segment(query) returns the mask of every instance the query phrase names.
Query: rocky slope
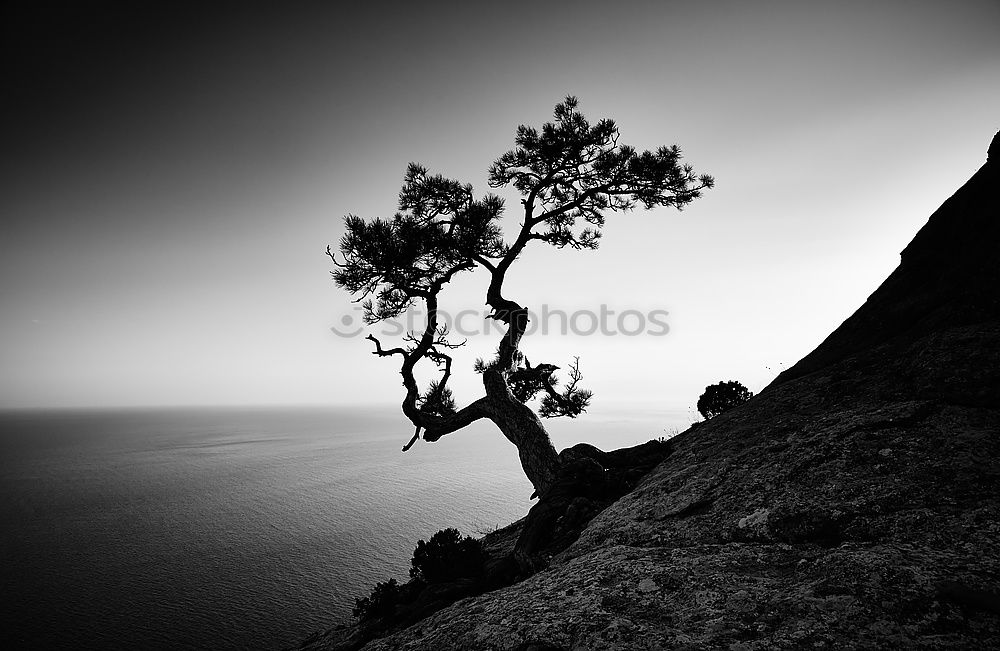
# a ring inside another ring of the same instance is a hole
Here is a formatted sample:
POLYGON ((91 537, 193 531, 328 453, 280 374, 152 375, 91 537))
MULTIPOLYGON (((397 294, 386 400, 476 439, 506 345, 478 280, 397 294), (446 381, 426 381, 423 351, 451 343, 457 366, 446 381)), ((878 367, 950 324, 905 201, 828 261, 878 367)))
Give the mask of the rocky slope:
POLYGON ((990 148, 990 159, 969 182, 941 206, 902 254, 900 266, 861 308, 816 349, 746 405, 693 428, 674 439, 673 452, 630 493, 600 513, 573 544, 553 559, 549 568, 516 585, 459 602, 394 635, 369 643, 364 649, 545 649, 1000 648, 1000 295, 1000 133, 990 148))

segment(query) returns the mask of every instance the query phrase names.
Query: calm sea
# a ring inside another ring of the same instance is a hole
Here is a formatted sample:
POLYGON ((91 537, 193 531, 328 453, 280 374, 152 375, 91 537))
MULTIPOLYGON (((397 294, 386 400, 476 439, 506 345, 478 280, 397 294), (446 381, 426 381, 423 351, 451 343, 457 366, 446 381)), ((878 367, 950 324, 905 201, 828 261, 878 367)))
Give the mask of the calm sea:
MULTIPOLYGON (((124 648, 275 649, 293 645, 315 631, 349 619, 355 597, 367 595, 375 581, 406 577, 415 541, 449 525, 472 535, 521 518, 530 506, 531 487, 519 469, 515 449, 487 422, 428 444, 420 442, 407 453, 399 453, 412 429, 392 407, 376 409, 289 408, 84 411, 24 411, 0 413, 0 505, 4 648, 124 648)), ((659 436, 685 416, 645 413, 550 422, 557 449, 585 440, 607 449, 631 445, 659 436)))

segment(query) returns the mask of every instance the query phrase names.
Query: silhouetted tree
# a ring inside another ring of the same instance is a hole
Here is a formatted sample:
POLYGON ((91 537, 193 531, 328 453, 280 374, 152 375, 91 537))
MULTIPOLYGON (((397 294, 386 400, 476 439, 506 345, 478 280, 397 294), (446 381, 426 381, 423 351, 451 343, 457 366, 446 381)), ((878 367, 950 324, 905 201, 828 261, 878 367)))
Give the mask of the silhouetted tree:
POLYGON ((728 381, 708 386, 697 402, 697 408, 705 419, 710 419, 748 401, 754 394, 738 381, 728 381))
POLYGON ((399 316, 415 303, 423 303, 427 317, 423 332, 407 335, 402 346, 387 349, 372 335, 376 356, 399 356, 405 392, 401 410, 416 428, 404 452, 422 435, 425 441, 434 441, 483 418, 491 420, 518 449, 523 470, 540 496, 547 492, 559 466, 559 458, 537 414, 526 403, 541 395, 539 411, 543 417, 576 416, 586 410, 592 394, 580 387, 581 375, 577 361, 568 370, 569 381, 558 390, 554 365, 530 363, 518 348, 528 323, 528 310, 502 293, 507 271, 529 243, 540 242, 559 248, 596 249, 607 212, 629 211, 639 204, 648 209, 658 206, 684 207, 714 183, 709 175, 696 176, 690 165, 680 164, 681 154, 676 145, 639 153, 632 147, 620 144, 618 128, 609 118, 591 124, 578 109, 577 99, 569 96, 555 107, 554 120, 538 129, 522 125, 517 129, 514 149, 500 156, 489 169, 488 182, 493 189, 511 185, 522 195, 523 221, 513 241, 504 240, 500 225, 504 202, 492 193, 475 199, 470 185, 429 173, 421 164, 409 164, 399 197, 399 212, 391 219, 366 220, 350 214, 339 248, 340 256, 326 249, 337 268, 332 273, 337 284, 363 300, 364 318, 368 325, 399 316), (492 318, 506 325, 494 360, 478 361, 475 369, 482 374, 485 395, 458 409, 448 384, 453 369, 449 350, 457 347, 438 320, 439 295, 443 287, 459 273, 479 267, 490 274, 485 296, 492 318), (441 376, 421 392, 413 368, 425 358, 438 366, 441 376))
POLYGON ((352 610, 353 615, 360 620, 366 620, 393 615, 398 604, 400 596, 399 586, 395 578, 388 581, 377 583, 368 597, 356 599, 355 606, 352 610))
POLYGON ((483 574, 486 558, 486 554, 480 541, 470 537, 463 538, 457 529, 449 528, 437 532, 428 541, 418 540, 411 562, 410 576, 428 583, 441 583, 465 577, 475 577, 483 574))

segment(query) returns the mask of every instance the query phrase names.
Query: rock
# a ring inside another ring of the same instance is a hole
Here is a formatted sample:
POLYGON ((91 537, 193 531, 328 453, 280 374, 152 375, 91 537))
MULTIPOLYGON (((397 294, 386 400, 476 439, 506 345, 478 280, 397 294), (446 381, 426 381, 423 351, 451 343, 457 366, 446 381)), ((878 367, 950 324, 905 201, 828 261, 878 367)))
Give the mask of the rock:
POLYGON ((770 513, 769 509, 763 508, 755 511, 751 514, 740 519, 737 524, 738 529, 761 530, 765 530, 770 513))
POLYGON ((639 584, 637 588, 639 592, 644 593, 650 593, 659 590, 659 588, 656 582, 650 578, 644 578, 639 584))

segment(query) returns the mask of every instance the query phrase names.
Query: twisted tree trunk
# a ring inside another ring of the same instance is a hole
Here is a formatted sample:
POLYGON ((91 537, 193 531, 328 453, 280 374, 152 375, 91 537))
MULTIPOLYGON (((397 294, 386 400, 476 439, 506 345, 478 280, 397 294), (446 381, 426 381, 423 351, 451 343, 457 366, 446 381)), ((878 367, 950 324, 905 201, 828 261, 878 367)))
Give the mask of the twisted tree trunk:
POLYGON ((525 474, 534 487, 539 497, 547 493, 555 478, 559 463, 558 455, 540 419, 532 409, 515 399, 511 394, 502 373, 495 370, 489 370, 484 373, 484 379, 489 407, 488 417, 501 431, 503 435, 517 447, 522 468, 525 474))
MULTIPOLYGON (((421 422, 425 430, 422 438, 427 441, 435 441, 444 435, 458 430, 479 419, 486 418, 493 422, 505 437, 517 447, 522 469, 540 497, 547 493, 555 478, 560 462, 556 451, 538 415, 529 407, 515 398, 508 387, 507 377, 515 370, 519 356, 518 347, 528 322, 527 310, 510 301, 504 301, 508 308, 502 315, 498 309, 496 318, 508 323, 508 330, 501 341, 497 359, 482 373, 486 395, 453 415, 442 418, 433 418, 422 415, 421 422)), ((404 404, 404 411, 407 406, 419 417, 415 404, 404 404)))

